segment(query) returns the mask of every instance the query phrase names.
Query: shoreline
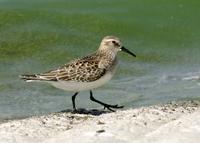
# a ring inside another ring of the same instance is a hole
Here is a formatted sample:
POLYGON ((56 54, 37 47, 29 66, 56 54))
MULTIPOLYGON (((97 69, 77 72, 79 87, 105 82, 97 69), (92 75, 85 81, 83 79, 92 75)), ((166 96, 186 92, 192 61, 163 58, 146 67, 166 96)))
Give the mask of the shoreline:
POLYGON ((169 142, 192 143, 200 139, 200 101, 194 101, 189 101, 171 102, 171 103, 138 108, 134 109, 121 110, 116 112, 110 113, 103 111, 91 110, 92 113, 88 114, 75 114, 68 112, 53 113, 48 115, 39 116, 35 116, 23 119, 12 120, 4 123, 0 123, 0 143, 17 143, 34 142, 52 143, 57 142, 62 143, 66 142, 75 143, 79 142, 84 143, 94 143, 92 142, 103 143, 107 142, 112 143, 128 143, 135 142, 139 143, 152 142, 169 142), (103 113, 98 115, 90 115, 93 113, 103 113))

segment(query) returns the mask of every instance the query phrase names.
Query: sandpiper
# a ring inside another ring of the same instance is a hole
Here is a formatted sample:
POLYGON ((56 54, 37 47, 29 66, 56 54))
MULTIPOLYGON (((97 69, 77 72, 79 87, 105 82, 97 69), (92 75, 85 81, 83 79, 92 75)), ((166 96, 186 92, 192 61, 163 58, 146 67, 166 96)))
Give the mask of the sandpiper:
POLYGON ((117 55, 118 51, 123 51, 135 57, 136 57, 136 55, 124 47, 121 42, 120 39, 114 36, 107 36, 103 38, 97 51, 85 57, 76 59, 54 70, 50 70, 50 71, 38 74, 33 74, 21 75, 20 77, 28 82, 36 81, 49 83, 55 87, 61 89, 68 91, 72 91, 76 93, 72 96, 72 100, 73 110, 76 111, 75 99, 77 95, 80 91, 86 90, 90 90, 90 99, 93 101, 102 105, 106 108, 111 111, 114 111, 113 108, 123 108, 123 106, 113 105, 101 102, 93 97, 92 89, 94 89, 101 86, 110 80, 114 74, 116 69, 117 63, 117 55))

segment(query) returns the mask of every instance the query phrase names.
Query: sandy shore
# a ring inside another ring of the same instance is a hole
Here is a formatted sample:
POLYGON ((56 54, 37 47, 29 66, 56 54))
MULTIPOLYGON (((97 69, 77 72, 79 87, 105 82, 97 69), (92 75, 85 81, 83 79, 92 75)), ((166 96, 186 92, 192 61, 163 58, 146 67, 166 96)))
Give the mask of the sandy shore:
POLYGON ((80 114, 73 114, 68 112, 56 113, 45 116, 33 117, 25 119, 10 121, 0 124, 0 143, 198 143, 200 140, 200 101, 186 101, 184 102, 175 102, 163 105, 159 105, 147 107, 143 107, 136 109, 131 109, 120 111, 113 113, 105 113, 98 111, 93 111, 90 113, 104 113, 102 115, 80 114))

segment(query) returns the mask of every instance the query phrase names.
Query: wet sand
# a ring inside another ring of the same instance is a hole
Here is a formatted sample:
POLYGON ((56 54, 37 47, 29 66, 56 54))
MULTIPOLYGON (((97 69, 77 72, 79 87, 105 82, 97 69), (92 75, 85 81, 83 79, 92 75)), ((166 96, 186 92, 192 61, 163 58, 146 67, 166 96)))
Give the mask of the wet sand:
POLYGON ((123 110, 111 113, 98 110, 82 110, 83 114, 75 114, 68 112, 53 113, 48 115, 31 117, 24 119, 8 121, 8 122, 0 124, 0 143, 45 143, 95 143, 158 143, 197 143, 200 139, 200 101, 185 101, 181 102, 172 102, 167 104, 144 107, 133 109, 123 110))

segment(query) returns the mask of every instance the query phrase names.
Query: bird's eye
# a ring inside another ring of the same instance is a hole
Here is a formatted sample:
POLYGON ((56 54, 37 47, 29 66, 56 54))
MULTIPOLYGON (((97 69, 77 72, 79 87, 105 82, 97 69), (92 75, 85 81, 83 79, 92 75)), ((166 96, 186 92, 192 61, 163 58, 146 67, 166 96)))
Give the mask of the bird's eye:
POLYGON ((115 42, 117 41, 112 41, 112 42, 115 46, 119 46, 119 43, 115 42))
POLYGON ((113 44, 116 44, 116 41, 112 41, 113 44))

